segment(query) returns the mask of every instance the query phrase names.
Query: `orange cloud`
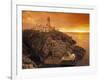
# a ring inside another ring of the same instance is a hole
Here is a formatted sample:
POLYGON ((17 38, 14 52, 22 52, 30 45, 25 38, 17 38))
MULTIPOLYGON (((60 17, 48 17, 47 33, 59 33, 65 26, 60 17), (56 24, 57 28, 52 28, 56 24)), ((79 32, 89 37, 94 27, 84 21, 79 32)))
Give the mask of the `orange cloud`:
POLYGON ((77 31, 83 32, 81 31, 86 32, 84 31, 89 32, 89 14, 77 13, 65 13, 57 12, 59 13, 55 12, 41 12, 27 11, 23 11, 22 14, 22 19, 23 29, 30 29, 36 24, 40 24, 45 25, 47 20, 48 15, 49 16, 51 20, 51 25, 54 26, 61 31, 66 32, 74 31, 72 32, 77 31))

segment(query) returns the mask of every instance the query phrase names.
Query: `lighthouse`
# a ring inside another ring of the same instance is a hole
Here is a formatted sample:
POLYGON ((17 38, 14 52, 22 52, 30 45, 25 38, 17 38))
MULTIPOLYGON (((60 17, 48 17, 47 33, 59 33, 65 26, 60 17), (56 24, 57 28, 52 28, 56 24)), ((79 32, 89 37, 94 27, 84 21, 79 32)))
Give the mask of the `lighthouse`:
POLYGON ((51 27, 50 22, 50 17, 47 17, 47 24, 46 24, 49 29, 51 27))
POLYGON ((51 27, 51 22, 50 17, 47 17, 46 20, 45 24, 46 23, 45 25, 41 25, 37 24, 38 25, 33 26, 33 30, 39 30, 41 32, 47 32, 51 31, 55 29, 52 25, 51 27))

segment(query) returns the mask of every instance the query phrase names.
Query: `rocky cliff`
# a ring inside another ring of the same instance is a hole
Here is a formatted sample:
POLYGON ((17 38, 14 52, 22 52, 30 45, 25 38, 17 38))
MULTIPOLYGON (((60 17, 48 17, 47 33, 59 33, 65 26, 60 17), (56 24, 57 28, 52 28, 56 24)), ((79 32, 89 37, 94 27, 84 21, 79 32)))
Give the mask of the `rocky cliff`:
POLYGON ((86 51, 85 50, 85 49, 77 45, 76 41, 72 39, 72 37, 65 34, 61 32, 54 30, 53 30, 49 32, 41 32, 34 30, 24 30, 23 32, 22 45, 23 43, 22 50, 23 48, 22 57, 23 60, 22 61, 23 65, 22 66, 24 69, 29 68, 33 68, 50 67, 56 67, 56 66, 60 67, 71 66, 76 66, 74 65, 78 62, 77 61, 82 59, 86 51))

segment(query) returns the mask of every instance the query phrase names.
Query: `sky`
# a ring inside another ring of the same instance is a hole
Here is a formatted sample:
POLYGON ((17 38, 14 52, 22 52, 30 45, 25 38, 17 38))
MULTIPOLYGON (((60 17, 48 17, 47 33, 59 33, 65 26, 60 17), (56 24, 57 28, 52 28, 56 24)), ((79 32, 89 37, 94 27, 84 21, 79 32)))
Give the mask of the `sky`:
POLYGON ((55 26, 55 29, 56 27, 59 31, 66 32, 89 32, 89 14, 81 13, 67 13, 61 12, 63 13, 59 12, 39 12, 31 11, 25 10, 27 11, 22 11, 22 21, 23 29, 31 29, 34 25, 38 24, 45 25, 47 22, 47 18, 50 17, 50 22, 51 26, 55 26))

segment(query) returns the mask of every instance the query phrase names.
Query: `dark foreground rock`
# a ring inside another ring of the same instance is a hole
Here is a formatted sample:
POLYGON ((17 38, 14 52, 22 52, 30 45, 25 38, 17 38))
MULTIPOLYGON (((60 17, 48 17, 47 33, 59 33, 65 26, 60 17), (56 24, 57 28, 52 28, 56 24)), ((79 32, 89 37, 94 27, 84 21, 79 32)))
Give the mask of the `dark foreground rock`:
POLYGON ((72 66, 76 66, 74 65, 78 62, 77 61, 82 59, 86 51, 81 47, 77 46, 76 41, 72 39, 73 38, 61 32, 53 30, 49 32, 42 32, 30 30, 24 30, 23 33, 23 42, 22 40, 23 46, 23 53, 22 57, 23 61, 22 59, 23 67, 24 69, 29 68, 47 67, 57 67, 72 66), (29 65, 31 66, 28 66, 29 65))

